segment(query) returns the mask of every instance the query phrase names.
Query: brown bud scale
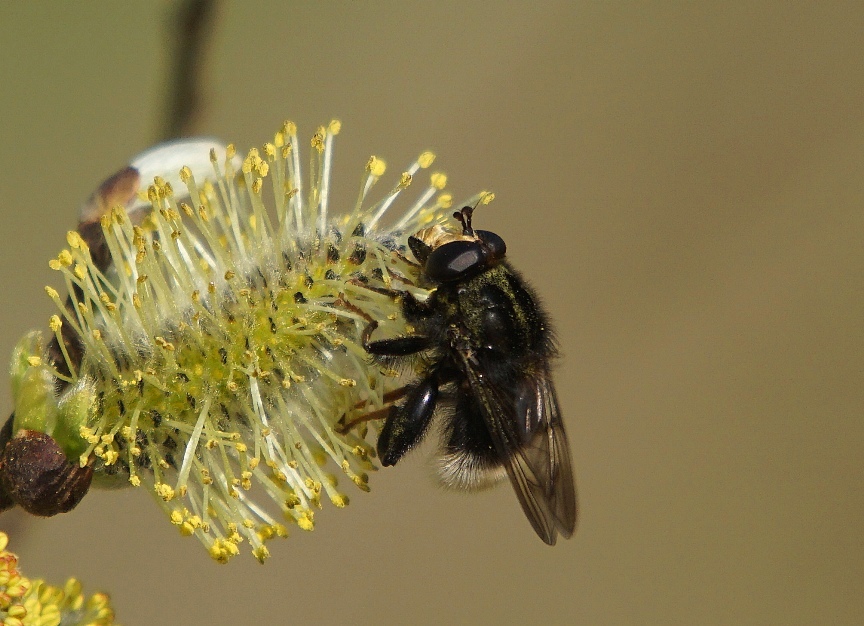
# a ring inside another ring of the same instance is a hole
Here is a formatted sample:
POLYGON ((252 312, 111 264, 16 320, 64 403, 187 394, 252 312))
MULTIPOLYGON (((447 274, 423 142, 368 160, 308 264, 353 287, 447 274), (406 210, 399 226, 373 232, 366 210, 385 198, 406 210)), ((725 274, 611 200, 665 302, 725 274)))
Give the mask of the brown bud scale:
POLYGON ((41 516, 51 516, 69 511, 77 505, 89 489, 93 473, 92 466, 81 467, 76 463, 70 462, 61 448, 51 436, 41 432, 21 429, 6 445, 0 457, 0 482, 12 500, 29 513, 41 516))

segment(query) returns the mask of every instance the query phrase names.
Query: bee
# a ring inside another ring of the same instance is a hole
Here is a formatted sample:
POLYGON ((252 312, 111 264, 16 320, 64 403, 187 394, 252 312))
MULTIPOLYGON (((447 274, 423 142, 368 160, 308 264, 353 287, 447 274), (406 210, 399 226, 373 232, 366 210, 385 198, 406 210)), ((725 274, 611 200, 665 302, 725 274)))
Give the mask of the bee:
POLYGON ((421 277, 435 288, 426 302, 417 300, 407 292, 400 292, 404 317, 417 332, 408 336, 369 341, 378 323, 371 322, 364 333, 364 347, 373 357, 392 365, 420 364, 420 377, 404 389, 401 402, 390 407, 377 443, 378 456, 385 467, 395 465, 406 453, 422 441, 437 411, 442 415, 444 446, 439 469, 444 485, 463 490, 483 489, 508 476, 523 510, 538 536, 548 545, 554 545, 559 534, 568 539, 576 528, 577 504, 568 443, 550 373, 550 363, 557 353, 551 327, 535 293, 505 259, 506 244, 498 234, 472 228, 473 206, 453 214, 462 224, 461 234, 449 232, 438 225, 409 236, 408 245, 421 267, 421 277))

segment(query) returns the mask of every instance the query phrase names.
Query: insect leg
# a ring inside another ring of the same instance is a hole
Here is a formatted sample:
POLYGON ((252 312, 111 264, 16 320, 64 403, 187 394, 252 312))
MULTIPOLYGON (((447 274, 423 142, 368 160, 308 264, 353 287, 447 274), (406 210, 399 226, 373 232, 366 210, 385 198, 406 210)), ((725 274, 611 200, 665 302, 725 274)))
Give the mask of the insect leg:
POLYGON ((421 441, 428 428, 437 403, 439 383, 438 372, 434 372, 409 389, 405 404, 392 406, 377 443, 378 456, 385 467, 395 465, 407 452, 421 441))
POLYGON ((379 325, 377 321, 373 320, 366 326, 362 334, 362 342, 365 350, 371 354, 378 356, 408 356, 429 349, 434 344, 433 340, 427 337, 419 335, 386 339, 375 341, 370 341, 370 336, 379 325))
POLYGON ((365 349, 371 354, 378 356, 408 356, 429 349, 434 343, 432 339, 424 336, 410 336, 397 338, 380 340, 364 344, 365 349))
MULTIPOLYGON (((345 434, 361 423, 385 418, 390 411, 392 403, 402 398, 407 394, 409 389, 407 385, 383 394, 383 400, 386 406, 380 409, 364 413, 349 420, 348 413, 344 414, 334 427, 335 431, 340 434, 345 434)), ((362 409, 369 403, 366 401, 361 401, 356 404, 354 408, 356 410, 362 409)))

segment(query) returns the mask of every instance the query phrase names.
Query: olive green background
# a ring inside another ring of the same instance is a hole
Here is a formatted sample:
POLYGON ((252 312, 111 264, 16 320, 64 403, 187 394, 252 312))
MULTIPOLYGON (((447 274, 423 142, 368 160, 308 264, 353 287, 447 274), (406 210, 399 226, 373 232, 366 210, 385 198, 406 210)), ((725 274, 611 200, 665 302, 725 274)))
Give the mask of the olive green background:
MULTIPOLYGON (((458 198, 489 187, 498 197, 477 215, 477 224, 506 238, 511 259, 537 287, 557 325, 563 356, 555 372, 580 491, 581 520, 575 537, 549 549, 534 536, 508 486, 473 497, 442 492, 430 477, 431 444, 371 479, 372 494, 349 491, 353 503, 344 512, 326 504, 311 535, 295 529, 262 567, 245 553, 225 567, 213 563, 195 539, 181 538, 144 491, 93 492, 75 512, 45 521, 7 513, 0 518, 28 572, 58 581, 71 574, 83 579, 88 590, 109 590, 123 624, 399 623, 694 624, 864 624, 864 175, 864 3, 484 3, 438 2, 230 3, 223 5, 207 56, 206 105, 196 129, 250 146, 266 142, 285 117, 296 120, 304 137, 335 116, 344 122, 336 147, 335 197, 352 204, 368 154, 385 157, 394 175, 422 149, 434 148, 458 198)), ((48 267, 88 192, 156 138, 166 85, 166 2, 0 4, 0 295, 0 354, 30 328, 44 328, 53 307, 41 288, 54 278, 48 267)), ((0 409, 12 408, 4 385, 0 409)))

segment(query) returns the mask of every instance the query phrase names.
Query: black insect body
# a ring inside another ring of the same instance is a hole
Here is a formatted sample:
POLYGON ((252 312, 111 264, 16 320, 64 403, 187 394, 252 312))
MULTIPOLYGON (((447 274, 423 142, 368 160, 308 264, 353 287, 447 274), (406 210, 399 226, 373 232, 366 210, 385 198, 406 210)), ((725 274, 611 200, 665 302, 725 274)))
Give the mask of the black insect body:
POLYGON ((443 481, 449 486, 467 490, 487 487, 507 475, 532 526, 543 541, 553 546, 559 533, 566 538, 572 536, 576 520, 576 497, 567 441, 548 367, 556 352, 549 323, 535 295, 504 259, 507 246, 497 234, 471 228, 472 207, 454 214, 464 225, 461 237, 437 227, 421 231, 409 239, 409 247, 423 267, 424 277, 436 286, 426 303, 418 301, 406 293, 402 293, 404 316, 417 332, 412 336, 368 342, 368 335, 377 327, 373 322, 367 330, 366 350, 387 362, 418 359, 424 364, 422 378, 405 389, 405 400, 391 407, 377 443, 379 457, 384 466, 395 465, 405 453, 422 440, 438 407, 444 421, 444 453, 440 468, 443 481))

